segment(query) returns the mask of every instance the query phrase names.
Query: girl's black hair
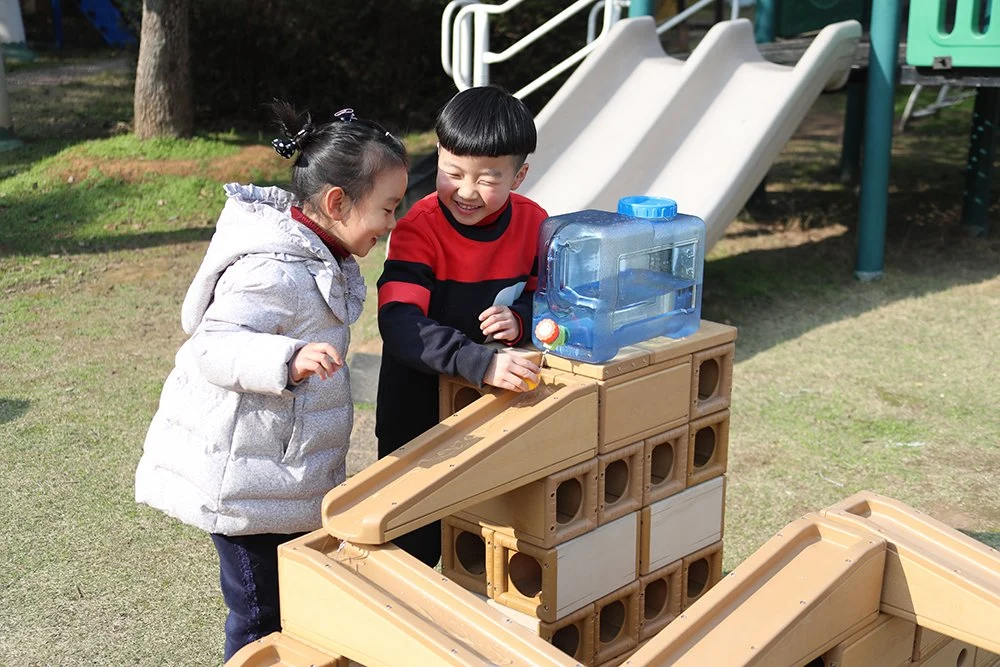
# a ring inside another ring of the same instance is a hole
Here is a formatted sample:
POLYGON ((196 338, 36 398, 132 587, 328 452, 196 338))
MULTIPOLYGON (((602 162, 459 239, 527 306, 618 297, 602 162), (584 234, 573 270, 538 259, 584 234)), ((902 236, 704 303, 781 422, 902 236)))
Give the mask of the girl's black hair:
POLYGON ((299 152, 293 166, 289 191, 304 203, 323 191, 327 185, 340 186, 353 201, 360 201, 374 188, 376 177, 386 169, 398 167, 407 168, 409 163, 404 144, 375 122, 355 118, 351 110, 347 114, 340 112, 337 120, 314 126, 308 113, 299 114, 288 102, 274 100, 271 108, 282 131, 291 141, 277 140, 272 142, 280 154, 290 158, 293 149, 299 152))
POLYGON ((537 141, 536 127, 532 115, 524 103, 498 86, 486 86, 467 89, 456 94, 439 113, 435 127, 440 146, 450 152, 460 156, 472 156, 493 157, 509 155, 514 156, 520 164, 535 150, 537 141))

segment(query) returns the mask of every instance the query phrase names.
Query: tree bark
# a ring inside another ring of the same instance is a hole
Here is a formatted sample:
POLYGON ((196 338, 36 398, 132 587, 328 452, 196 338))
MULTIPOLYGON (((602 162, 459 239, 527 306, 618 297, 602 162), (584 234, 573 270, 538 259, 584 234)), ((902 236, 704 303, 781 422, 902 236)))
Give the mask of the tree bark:
POLYGON ((174 137, 190 137, 193 129, 193 121, 190 65, 188 0, 144 0, 134 96, 134 134, 141 139, 163 136, 174 137))

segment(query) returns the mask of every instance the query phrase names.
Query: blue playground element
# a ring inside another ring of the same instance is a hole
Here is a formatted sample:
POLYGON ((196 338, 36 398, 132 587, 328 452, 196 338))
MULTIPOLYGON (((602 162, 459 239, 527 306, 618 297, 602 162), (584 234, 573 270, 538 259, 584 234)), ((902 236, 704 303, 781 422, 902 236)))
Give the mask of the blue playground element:
POLYGON ((700 323, 706 226, 700 218, 678 213, 674 200, 640 196, 620 199, 617 213, 589 210, 551 217, 543 223, 539 243, 540 266, 533 313, 533 343, 560 356, 597 363, 613 358, 621 347, 659 336, 684 337, 696 331, 700 323))
MULTIPOLYGON (((127 27, 119 10, 110 0, 79 0, 78 4, 83 13, 91 23, 100 33, 107 44, 112 47, 121 48, 137 44, 137 39, 127 27)), ((62 15, 61 0, 51 0, 55 36, 56 48, 61 48, 63 43, 61 19, 62 15)))

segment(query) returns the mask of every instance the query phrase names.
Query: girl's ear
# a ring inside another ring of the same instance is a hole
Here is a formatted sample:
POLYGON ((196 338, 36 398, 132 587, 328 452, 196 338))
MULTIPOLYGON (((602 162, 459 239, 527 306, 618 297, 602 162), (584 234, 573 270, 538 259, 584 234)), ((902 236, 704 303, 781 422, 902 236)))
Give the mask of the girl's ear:
POLYGON ((345 218, 349 207, 349 200, 346 194, 342 188, 338 186, 332 186, 323 193, 321 200, 322 213, 331 220, 336 221, 340 221, 345 218))

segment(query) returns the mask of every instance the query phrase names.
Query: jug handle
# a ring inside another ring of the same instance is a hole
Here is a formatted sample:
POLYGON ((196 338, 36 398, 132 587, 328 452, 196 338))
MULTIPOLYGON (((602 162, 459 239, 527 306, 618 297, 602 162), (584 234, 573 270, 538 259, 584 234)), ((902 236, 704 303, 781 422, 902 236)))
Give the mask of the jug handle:
POLYGON ((547 265, 548 278, 548 284, 556 286, 556 292, 562 296, 574 306, 581 306, 592 309, 596 309, 598 305, 598 300, 592 297, 587 297, 580 294, 562 280, 557 280, 554 267, 559 266, 565 266, 564 255, 568 252, 575 252, 569 242, 561 242, 557 240, 551 243, 547 265))

